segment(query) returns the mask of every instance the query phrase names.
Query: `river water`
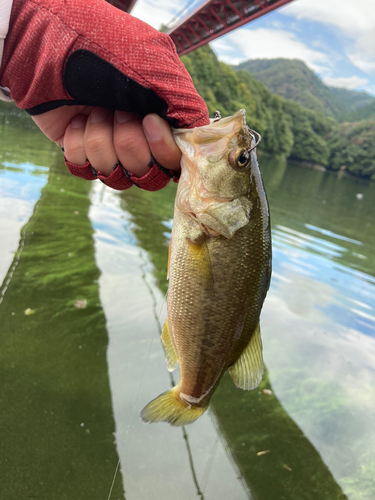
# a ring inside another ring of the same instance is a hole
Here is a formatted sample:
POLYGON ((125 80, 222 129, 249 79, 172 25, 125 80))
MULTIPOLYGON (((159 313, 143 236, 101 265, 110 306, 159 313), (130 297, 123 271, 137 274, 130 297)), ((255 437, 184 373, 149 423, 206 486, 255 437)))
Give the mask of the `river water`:
POLYGON ((260 389, 248 393, 236 389, 225 375, 213 398, 210 410, 197 422, 182 429, 163 424, 145 425, 138 415, 144 405, 174 383, 167 370, 159 338, 165 316, 166 268, 176 186, 172 184, 159 193, 148 193, 134 188, 122 193, 69 176, 62 161, 61 152, 37 131, 27 116, 3 105, 0 110, 0 379, 0 499, 8 500, 27 498, 66 500, 220 499, 299 500, 375 500, 375 183, 331 175, 322 171, 310 170, 261 154, 260 161, 272 217, 273 251, 273 277, 261 318, 266 370, 260 389))

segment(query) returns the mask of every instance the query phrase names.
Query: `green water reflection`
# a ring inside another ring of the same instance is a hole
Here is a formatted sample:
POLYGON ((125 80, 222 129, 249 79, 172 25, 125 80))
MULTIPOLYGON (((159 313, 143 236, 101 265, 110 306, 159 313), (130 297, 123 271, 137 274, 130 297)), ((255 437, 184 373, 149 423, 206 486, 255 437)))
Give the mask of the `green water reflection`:
MULTIPOLYGON (((106 498, 118 459, 114 442, 114 426, 106 360, 107 335, 104 315, 99 301, 97 280, 99 276, 95 263, 91 224, 87 217, 89 205, 88 193, 90 186, 65 174, 62 163, 56 163, 56 150, 32 128, 26 136, 26 144, 35 143, 39 149, 34 156, 38 165, 49 166, 48 182, 43 189, 29 221, 22 229, 20 245, 0 290, 0 321, 1 327, 0 376, 1 384, 0 447, 0 498, 8 500, 27 498, 71 499, 106 498)), ((7 159, 0 181, 8 185, 7 196, 13 195, 13 203, 17 203, 19 185, 9 183, 16 173, 22 181, 33 182, 27 177, 29 154, 22 150, 19 130, 17 142, 15 130, 6 127, 0 129, 1 137, 7 139, 5 152, 0 150, 7 159)), ((119 477, 113 490, 114 498, 124 498, 121 481, 119 477)), ((24 200, 35 200, 36 192, 24 191, 24 200)))
POLYGON ((0 353, 1 407, 0 499, 10 500, 29 497, 65 499, 107 499, 113 477, 115 481, 111 499, 126 499, 173 498, 292 500, 373 500, 375 496, 375 234, 375 184, 308 170, 263 155, 260 162, 271 207, 274 254, 274 276, 261 319, 266 370, 260 389, 249 393, 235 389, 229 377, 224 377, 213 398, 211 412, 185 431, 162 425, 146 426, 139 421, 139 411, 149 400, 171 384, 158 338, 157 318, 162 321, 166 312, 160 313, 167 286, 166 275, 167 255, 176 186, 171 184, 162 192, 150 193, 135 189, 120 193, 67 176, 59 151, 37 132, 27 117, 0 109, 0 227, 4 227, 2 245, 9 261, 0 293, 1 349, 0 353), (123 465, 115 477, 119 456, 123 465))

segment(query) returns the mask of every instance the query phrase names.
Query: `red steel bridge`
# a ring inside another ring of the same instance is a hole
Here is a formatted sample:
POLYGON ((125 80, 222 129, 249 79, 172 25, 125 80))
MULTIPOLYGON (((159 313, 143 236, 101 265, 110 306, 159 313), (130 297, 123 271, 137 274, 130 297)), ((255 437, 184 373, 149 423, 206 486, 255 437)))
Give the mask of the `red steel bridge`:
MULTIPOLYGON (((207 0, 195 10, 195 11, 172 27, 167 32, 171 37, 175 44, 179 55, 185 54, 225 34, 291 2, 292 0, 207 0)), ((136 3, 136 0, 107 0, 113 5, 129 13, 136 3)))

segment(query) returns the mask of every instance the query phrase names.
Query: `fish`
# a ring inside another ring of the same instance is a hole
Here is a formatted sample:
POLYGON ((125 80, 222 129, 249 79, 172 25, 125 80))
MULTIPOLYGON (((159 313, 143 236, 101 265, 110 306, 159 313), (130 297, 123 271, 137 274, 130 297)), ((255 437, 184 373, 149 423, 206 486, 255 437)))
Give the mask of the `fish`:
POLYGON ((239 110, 233 116, 211 120, 209 125, 188 129, 174 129, 174 138, 182 153, 181 174, 175 200, 174 217, 169 250, 168 274, 167 317, 161 333, 161 340, 169 372, 180 366, 180 377, 176 386, 160 395, 145 406, 141 413, 142 420, 149 423, 166 421, 175 427, 195 422, 207 409, 210 400, 224 373, 228 371, 236 387, 246 390, 253 390, 260 384, 263 373, 262 345, 259 322, 262 306, 270 285, 272 260, 269 207, 256 154, 254 132, 247 126, 245 110, 239 110))

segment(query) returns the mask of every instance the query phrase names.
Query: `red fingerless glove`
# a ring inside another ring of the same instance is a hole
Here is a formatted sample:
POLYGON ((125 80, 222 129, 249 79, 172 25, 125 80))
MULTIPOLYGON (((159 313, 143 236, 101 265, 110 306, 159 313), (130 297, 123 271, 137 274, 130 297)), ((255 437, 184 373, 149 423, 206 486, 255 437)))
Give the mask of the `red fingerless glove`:
MULTIPOLYGON (((78 105, 98 106, 113 110, 132 111, 143 117, 150 113, 156 113, 175 127, 193 127, 209 124, 207 108, 203 100, 196 91, 190 76, 179 59, 172 41, 169 36, 159 32, 141 21, 115 8, 103 0, 14 0, 8 34, 5 41, 3 59, 0 71, 0 86, 9 87, 11 96, 19 108, 24 109, 32 115, 37 115, 64 105, 78 105)), ((163 179, 166 173, 159 169, 163 179)))

